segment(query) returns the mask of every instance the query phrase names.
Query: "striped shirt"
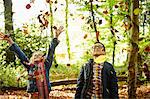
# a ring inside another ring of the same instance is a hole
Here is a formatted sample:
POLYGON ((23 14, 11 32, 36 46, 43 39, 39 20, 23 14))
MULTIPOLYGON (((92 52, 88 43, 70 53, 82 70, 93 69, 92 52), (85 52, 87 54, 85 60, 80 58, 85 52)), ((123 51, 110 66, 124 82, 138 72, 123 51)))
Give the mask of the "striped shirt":
POLYGON ((93 66, 93 76, 92 83, 93 87, 92 85, 90 89, 88 92, 88 93, 91 97, 93 99, 102 99, 102 91, 103 93, 102 88, 102 80, 101 77, 102 77, 101 73, 102 75, 101 71, 102 73, 103 63, 99 64, 95 63, 93 66))

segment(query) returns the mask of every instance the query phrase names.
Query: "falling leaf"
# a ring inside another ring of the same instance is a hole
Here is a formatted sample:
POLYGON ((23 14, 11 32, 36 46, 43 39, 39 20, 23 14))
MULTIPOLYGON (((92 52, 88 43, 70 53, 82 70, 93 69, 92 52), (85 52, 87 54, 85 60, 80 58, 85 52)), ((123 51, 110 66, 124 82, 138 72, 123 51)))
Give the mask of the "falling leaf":
POLYGON ((28 34, 29 34, 28 27, 27 23, 26 25, 25 23, 22 27, 23 30, 22 30, 25 35, 28 34))
POLYGON ((57 0, 53 3, 57 4, 57 0))
POLYGON ((143 37, 141 37, 137 40, 140 41, 141 41, 145 38, 143 37))
POLYGON ((118 8, 120 6, 116 5, 115 4, 115 8, 118 8))
POLYGON ((72 12, 71 14, 70 12, 70 16, 73 16, 72 12))
POLYGON ((30 9, 31 8, 31 4, 27 4, 26 7, 26 9, 30 9))
POLYGON ((134 9, 134 14, 137 15, 140 13, 140 9, 139 8, 135 8, 137 9, 134 9))
POLYGON ((96 7, 97 8, 101 7, 97 4, 96 7))
POLYGON ((98 24, 101 25, 102 24, 102 20, 99 20, 98 24))
POLYGON ((105 14, 108 14, 108 11, 106 10, 102 12, 105 14))
POLYGON ((71 66, 70 62, 69 64, 68 62, 67 66, 71 66))
POLYGON ((146 52, 150 52, 150 46, 146 47, 144 51, 146 52))
POLYGON ((119 31, 115 29, 115 32, 119 32, 119 31))
POLYGON ((34 3, 36 1, 34 0, 30 0, 30 3, 34 3))
POLYGON ((40 23, 42 24, 39 26, 44 28, 42 29, 46 29, 48 27, 49 21, 48 23, 48 18, 50 14, 49 15, 48 11, 46 12, 42 11, 41 13, 43 14, 39 14, 37 18, 38 18, 39 22, 40 23))
POLYGON ((123 5, 123 1, 122 1, 118 3, 121 5, 123 5))
POLYGON ((90 19, 88 19, 87 24, 88 24, 93 20, 90 19))
POLYGON ((83 38, 86 39, 88 35, 86 33, 83 38))
POLYGON ((57 6, 54 10, 54 13, 57 9, 57 6))
POLYGON ((126 29, 124 30, 128 30, 131 29, 132 25, 130 23, 126 22, 125 21, 123 25, 122 26, 126 29))
POLYGON ((84 19, 84 16, 82 14, 81 19, 84 19))
POLYGON ((47 3, 51 2, 49 1, 51 0, 46 0, 47 3))

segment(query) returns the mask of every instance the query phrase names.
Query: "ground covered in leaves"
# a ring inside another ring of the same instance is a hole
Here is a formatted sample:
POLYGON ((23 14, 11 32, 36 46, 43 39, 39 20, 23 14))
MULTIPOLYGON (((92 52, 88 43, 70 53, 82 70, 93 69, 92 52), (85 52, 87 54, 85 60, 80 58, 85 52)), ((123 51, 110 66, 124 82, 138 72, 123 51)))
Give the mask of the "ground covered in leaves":
MULTIPOLYGON (((75 92, 75 86, 58 86, 60 87, 56 86, 58 87, 53 87, 53 90, 51 91, 49 97, 50 95, 50 99, 73 99, 75 92)), ((5 91, 1 91, 0 94, 0 99, 28 99, 29 95, 28 94, 25 90, 16 90, 18 91, 12 90, 7 90, 5 91)), ((141 87, 140 85, 137 89, 137 93, 136 91, 137 97, 137 99, 150 99, 150 85, 143 85, 141 87)), ((127 85, 123 85, 119 87, 119 95, 120 99, 127 99, 128 96, 127 91, 127 85)))

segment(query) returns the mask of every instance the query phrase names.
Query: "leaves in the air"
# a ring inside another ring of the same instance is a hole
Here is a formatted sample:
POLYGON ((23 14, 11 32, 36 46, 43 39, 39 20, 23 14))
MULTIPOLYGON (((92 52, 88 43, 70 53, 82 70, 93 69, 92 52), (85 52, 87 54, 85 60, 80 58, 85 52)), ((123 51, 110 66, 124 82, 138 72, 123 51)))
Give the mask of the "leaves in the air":
POLYGON ((31 4, 27 4, 26 7, 26 9, 30 9, 31 8, 31 4))
POLYGON ((83 20, 85 17, 82 15, 79 17, 83 20))
POLYGON ((100 19, 98 23, 100 26, 102 24, 102 20, 100 19))
POLYGON ((106 10, 102 12, 106 15, 108 14, 108 11, 106 10))
POLYGON ((57 6, 54 10, 55 13, 57 10, 57 6))
POLYGON ((144 51, 146 52, 150 52, 150 45, 146 47, 144 51))
POLYGON ((47 3, 50 3, 50 0, 46 0, 47 3))
POLYGON ((23 24, 22 29, 22 30, 25 35, 28 34, 29 34, 28 27, 28 25, 27 24, 23 24))
POLYGON ((113 7, 118 8, 119 6, 117 4, 113 7))
POLYGON ((134 14, 137 15, 140 13, 140 9, 139 8, 135 8, 137 9, 134 9, 134 14))
POLYGON ((55 2, 53 3, 57 4, 58 3, 57 0, 55 0, 55 2))
POLYGON ((43 10, 42 14, 39 14, 37 18, 38 18, 39 22, 40 23, 41 23, 40 27, 43 27, 43 29, 47 28, 49 23, 48 20, 48 18, 50 14, 47 12, 49 11, 45 12, 43 10))
POLYGON ((30 3, 34 3, 36 1, 34 0, 30 0, 30 3))
POLYGON ((83 38, 86 39, 88 36, 86 33, 83 38))
POLYGON ((128 30, 133 26, 128 22, 124 22, 124 24, 122 26, 126 29, 124 30, 128 30))

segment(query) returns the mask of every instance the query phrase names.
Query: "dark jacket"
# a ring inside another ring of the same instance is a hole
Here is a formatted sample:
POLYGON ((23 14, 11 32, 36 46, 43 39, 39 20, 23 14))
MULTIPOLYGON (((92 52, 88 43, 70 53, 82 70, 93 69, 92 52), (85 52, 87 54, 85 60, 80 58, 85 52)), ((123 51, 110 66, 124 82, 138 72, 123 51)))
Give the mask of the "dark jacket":
MULTIPOLYGON (((27 70, 29 78, 28 76, 28 79, 27 92, 31 93, 32 92, 37 92, 38 90, 36 84, 36 78, 32 76, 34 76, 34 71, 35 71, 37 67, 33 66, 30 66, 24 63, 25 62, 29 62, 29 60, 25 54, 24 53, 19 47, 16 43, 15 43, 11 45, 9 49, 14 52, 21 61, 21 62, 27 70), (30 77, 31 76, 33 77, 30 77)), ((53 58, 54 53, 55 49, 59 42, 55 37, 51 42, 51 44, 49 46, 48 55, 47 53, 46 59, 44 64, 46 72, 46 79, 48 86, 49 92, 51 89, 51 87, 49 79, 49 70, 52 64, 53 58)))
MULTIPOLYGON (((117 99, 118 97, 118 87, 117 80, 118 82, 115 71, 113 67, 110 63, 106 62, 104 62, 104 65, 102 69, 102 79, 103 91, 103 95, 102 95, 104 99, 117 99)), ((93 70, 93 59, 91 59, 83 66, 82 67, 82 68, 80 72, 80 73, 77 83, 77 88, 76 90, 75 99, 90 99, 90 95, 89 97, 87 93, 89 89, 92 84, 93 70)))

